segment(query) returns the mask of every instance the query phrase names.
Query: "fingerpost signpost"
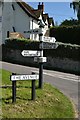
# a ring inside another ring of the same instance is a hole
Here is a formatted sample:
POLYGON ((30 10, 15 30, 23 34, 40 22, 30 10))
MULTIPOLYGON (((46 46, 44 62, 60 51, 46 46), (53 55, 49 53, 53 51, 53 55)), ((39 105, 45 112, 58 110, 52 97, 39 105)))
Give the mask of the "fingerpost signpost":
POLYGON ((41 22, 43 21, 40 21, 39 25, 39 29, 35 29, 26 31, 23 32, 30 34, 39 34, 39 40, 40 42, 39 47, 40 51, 32 50, 24 50, 21 52, 22 56, 27 57, 34 57, 34 62, 38 62, 39 64, 39 75, 37 75, 34 73, 31 74, 33 75, 17 75, 13 73, 12 74, 10 77, 10 78, 12 82, 12 102, 16 102, 16 81, 20 80, 24 81, 22 80, 32 80, 32 100, 35 100, 35 80, 39 79, 39 88, 41 88, 42 90, 43 86, 43 63, 46 62, 47 62, 47 58, 45 57, 43 57, 43 50, 46 49, 55 49, 59 46, 55 43, 56 39, 53 37, 44 37, 43 34, 43 29, 45 25, 41 22))
POLYGON ((40 43, 39 47, 40 51, 35 51, 27 50, 23 50, 21 54, 25 57, 25 56, 30 57, 28 56, 33 57, 34 57, 34 62, 38 62, 39 64, 39 88, 43 88, 43 63, 46 62, 47 62, 47 58, 45 57, 43 57, 43 50, 46 49, 55 49, 59 46, 55 43, 56 39, 53 37, 49 37, 43 36, 43 29, 45 25, 45 23, 44 25, 42 21, 40 21, 39 24, 39 28, 29 30, 25 31, 24 32, 28 34, 39 34, 39 39, 40 43))

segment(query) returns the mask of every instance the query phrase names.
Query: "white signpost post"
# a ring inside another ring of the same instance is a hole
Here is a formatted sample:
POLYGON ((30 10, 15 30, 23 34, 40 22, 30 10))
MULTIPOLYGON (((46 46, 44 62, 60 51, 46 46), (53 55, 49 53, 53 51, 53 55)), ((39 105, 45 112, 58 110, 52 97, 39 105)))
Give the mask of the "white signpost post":
POLYGON ((28 50, 24 50, 20 53, 24 56, 30 56, 31 57, 36 56, 40 56, 40 51, 36 51, 28 50))

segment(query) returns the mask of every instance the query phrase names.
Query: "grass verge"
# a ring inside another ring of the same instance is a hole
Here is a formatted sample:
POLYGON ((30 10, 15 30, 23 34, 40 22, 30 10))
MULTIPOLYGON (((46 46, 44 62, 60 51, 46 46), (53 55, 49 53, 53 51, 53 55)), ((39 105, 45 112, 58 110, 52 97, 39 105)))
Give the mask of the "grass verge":
MULTIPOLYGON (((49 84, 44 83, 44 88, 42 90, 38 88, 38 80, 36 83, 36 100, 34 101, 31 100, 31 81, 18 81, 17 84, 17 92, 16 103, 14 104, 12 104, 12 90, 10 86, 8 87, 2 88, 2 117, 5 118, 74 118, 74 110, 72 105, 68 98, 62 94, 59 90, 49 84)), ((12 84, 10 80, 10 78, 11 72, 3 70, 2 71, 2 85, 5 86, 10 85, 12 84)))

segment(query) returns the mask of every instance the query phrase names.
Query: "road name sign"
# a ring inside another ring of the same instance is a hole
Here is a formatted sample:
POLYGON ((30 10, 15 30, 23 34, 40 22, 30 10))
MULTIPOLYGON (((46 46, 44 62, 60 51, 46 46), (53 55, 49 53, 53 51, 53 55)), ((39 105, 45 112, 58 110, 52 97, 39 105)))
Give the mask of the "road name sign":
POLYGON ((39 75, 35 75, 37 74, 33 75, 11 75, 11 81, 22 80, 34 80, 39 79, 39 75))
POLYGON ((58 46, 58 44, 54 43, 43 42, 43 46, 41 43, 39 46, 40 49, 56 49, 58 46))
POLYGON ((43 36, 43 41, 46 42, 55 43, 56 41, 57 40, 53 37, 51 37, 43 36))
POLYGON ((39 62, 40 63, 47 62, 47 58, 45 57, 34 57, 34 62, 39 62))
POLYGON ((36 29, 27 30, 29 31, 24 31, 24 33, 31 34, 39 34, 43 32, 43 30, 39 28, 34 28, 36 29))
POLYGON ((40 51, 36 51, 28 50, 24 50, 20 53, 24 56, 40 56, 40 51))

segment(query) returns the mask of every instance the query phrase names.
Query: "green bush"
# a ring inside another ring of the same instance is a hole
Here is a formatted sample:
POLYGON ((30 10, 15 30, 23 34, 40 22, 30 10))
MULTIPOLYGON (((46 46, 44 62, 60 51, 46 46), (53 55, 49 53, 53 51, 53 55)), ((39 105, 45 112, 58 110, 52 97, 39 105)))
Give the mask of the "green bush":
MULTIPOLYGON (((57 42, 58 46, 59 45, 57 49, 48 49, 44 50, 44 56, 58 57, 63 58, 69 58, 75 60, 80 60, 80 56, 79 58, 80 54, 80 45, 74 45, 76 44, 72 45, 74 44, 69 44, 57 42)), ((9 39, 5 42, 7 43, 2 47, 3 49, 2 48, 3 52, 3 56, 5 53, 6 52, 10 49, 26 50, 39 50, 39 46, 40 42, 39 41, 35 41, 23 40, 16 40, 18 39, 10 40, 9 39)))
POLYGON ((80 20, 74 20, 76 19, 67 20, 67 19, 63 21, 60 25, 61 26, 71 26, 80 25, 80 20))
POLYGON ((39 47, 39 42, 28 40, 30 39, 14 39, 10 40, 12 39, 7 39, 5 42, 5 47, 13 49, 17 49, 21 50, 26 49, 38 49, 39 47))
POLYGON ((57 58, 58 57, 62 59, 67 58, 74 60, 75 60, 79 61, 80 59, 80 46, 79 45, 75 45, 63 43, 58 43, 59 45, 57 49, 54 49, 44 50, 44 55, 47 56, 51 56, 57 58))
POLYGON ((55 37, 58 42, 69 43, 73 44, 77 44, 80 45, 80 25, 78 26, 64 26, 54 27, 50 29, 50 35, 51 37, 55 37))

